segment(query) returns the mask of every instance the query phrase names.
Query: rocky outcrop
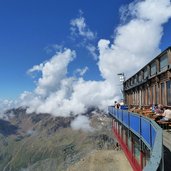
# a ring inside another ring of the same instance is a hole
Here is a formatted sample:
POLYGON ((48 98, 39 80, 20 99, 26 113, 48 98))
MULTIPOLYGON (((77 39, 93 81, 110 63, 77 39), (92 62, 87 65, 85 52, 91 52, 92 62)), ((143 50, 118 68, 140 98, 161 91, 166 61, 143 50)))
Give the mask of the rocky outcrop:
MULTIPOLYGON (((111 150, 115 149, 117 143, 113 136, 111 129, 111 119, 106 115, 102 112, 97 110, 96 111, 90 110, 90 113, 84 114, 89 117, 94 131, 89 132, 85 132, 81 130, 72 130, 70 125, 74 118, 74 116, 68 117, 55 117, 49 114, 27 114, 25 109, 20 108, 18 109, 12 109, 13 115, 8 121, 2 122, 3 123, 0 128, 5 132, 0 134, 0 170, 6 171, 10 170, 15 171, 48 171, 56 171, 60 170, 64 171, 72 165, 78 162, 91 152, 95 150, 111 150)), ((9 113, 12 111, 8 111, 9 113)))

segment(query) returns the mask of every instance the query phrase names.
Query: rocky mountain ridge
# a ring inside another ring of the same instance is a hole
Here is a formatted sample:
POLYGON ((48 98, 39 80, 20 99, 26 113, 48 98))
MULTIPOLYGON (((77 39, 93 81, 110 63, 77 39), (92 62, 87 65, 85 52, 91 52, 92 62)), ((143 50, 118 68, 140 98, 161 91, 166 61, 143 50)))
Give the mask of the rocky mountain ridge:
POLYGON ((26 109, 19 108, 7 111, 7 115, 10 114, 9 120, 0 120, 0 170, 5 171, 64 171, 68 169, 73 165, 78 162, 83 158, 90 153, 95 150, 112 150, 116 149, 116 141, 113 136, 111 129, 111 118, 103 112, 96 110, 97 111, 91 110, 84 115, 89 116, 91 126, 93 131, 73 130, 71 127, 71 123, 75 118, 75 116, 65 117, 55 117, 49 114, 26 114, 26 109))

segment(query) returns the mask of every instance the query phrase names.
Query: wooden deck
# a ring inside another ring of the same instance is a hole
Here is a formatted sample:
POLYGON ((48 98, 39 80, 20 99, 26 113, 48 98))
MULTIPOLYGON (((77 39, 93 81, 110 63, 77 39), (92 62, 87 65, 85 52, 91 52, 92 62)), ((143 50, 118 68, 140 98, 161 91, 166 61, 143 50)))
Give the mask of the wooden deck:
POLYGON ((163 130, 163 142, 164 146, 168 148, 168 151, 169 149, 171 153, 171 129, 167 129, 169 130, 163 130))
POLYGON ((170 171, 171 169, 171 161, 170 163, 171 159, 171 129, 167 130, 163 130, 163 142, 164 146, 163 151, 164 149, 164 170, 166 171, 170 171))

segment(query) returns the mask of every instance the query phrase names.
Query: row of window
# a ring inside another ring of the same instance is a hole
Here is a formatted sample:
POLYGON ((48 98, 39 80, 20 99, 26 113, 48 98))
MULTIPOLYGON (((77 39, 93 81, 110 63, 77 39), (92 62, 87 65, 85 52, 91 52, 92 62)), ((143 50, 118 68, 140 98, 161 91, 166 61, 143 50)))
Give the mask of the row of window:
POLYGON ((171 80, 167 80, 169 81, 163 82, 159 85, 157 85, 157 84, 147 88, 146 89, 137 91, 131 94, 126 94, 126 99, 128 104, 139 105, 145 105, 158 104, 160 103, 164 105, 171 106, 171 80))
MULTIPOLYGON (((161 71, 165 70, 165 67, 166 69, 169 63, 168 62, 168 57, 169 56, 165 55, 161 57, 159 63, 159 71, 161 71)), ((151 64, 150 67, 150 74, 151 76, 156 74, 157 70, 157 60, 151 64)))
POLYGON ((150 151, 142 141, 140 144, 140 139, 134 134, 130 131, 123 125, 115 120, 113 122, 113 127, 118 133, 122 138, 123 142, 127 147, 129 152, 133 154, 132 155, 135 159, 138 164, 139 165, 143 168, 145 167, 150 158, 150 151))
MULTIPOLYGON (((150 64, 140 71, 136 75, 126 82, 126 87, 128 87, 132 85, 142 81, 148 77, 148 76, 152 76, 156 74, 158 70, 157 69, 157 65, 158 59, 157 59, 152 63, 150 64)), ((159 58, 159 71, 163 71, 163 70, 167 69, 169 63, 168 61, 168 57, 166 53, 165 55, 159 58)))

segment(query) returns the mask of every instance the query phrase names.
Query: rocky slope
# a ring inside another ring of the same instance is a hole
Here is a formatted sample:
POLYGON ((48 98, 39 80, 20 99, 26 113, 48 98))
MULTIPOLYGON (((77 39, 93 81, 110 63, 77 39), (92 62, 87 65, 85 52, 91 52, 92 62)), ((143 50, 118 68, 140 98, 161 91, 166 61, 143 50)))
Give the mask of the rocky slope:
MULTIPOLYGON (((116 148, 116 142, 111 131, 111 118, 99 111, 94 112, 90 111, 86 115, 90 117, 92 127, 94 131, 87 132, 79 130, 74 130, 70 127, 70 123, 74 120, 74 117, 54 117, 48 114, 27 114, 25 109, 20 108, 18 109, 14 109, 7 112, 7 115, 12 113, 14 115, 7 121, 0 119, 0 170, 5 171, 60 171, 71 170, 75 167, 77 169, 75 165, 84 159, 88 155, 97 150, 106 153, 106 151, 114 151, 116 148)), ((107 162, 111 161, 110 156, 107 162)))
POLYGON ((122 151, 108 150, 95 150, 90 153, 78 162, 70 166, 67 170, 68 171, 127 171, 132 171, 128 162, 122 151))

